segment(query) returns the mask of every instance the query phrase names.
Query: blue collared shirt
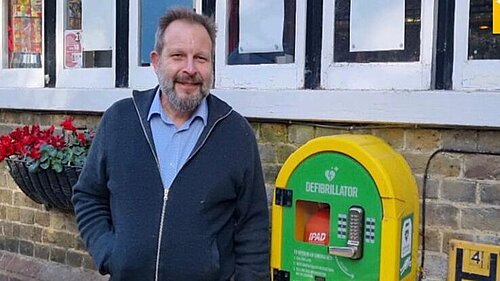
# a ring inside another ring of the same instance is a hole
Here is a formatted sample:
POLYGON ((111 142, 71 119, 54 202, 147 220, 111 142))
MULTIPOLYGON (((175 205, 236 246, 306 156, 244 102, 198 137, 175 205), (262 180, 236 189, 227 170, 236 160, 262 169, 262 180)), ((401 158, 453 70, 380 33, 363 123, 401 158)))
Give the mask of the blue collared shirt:
POLYGON ((206 97, 195 110, 190 118, 178 128, 175 125, 162 108, 160 97, 161 92, 158 90, 151 105, 148 117, 153 135, 153 139, 160 166, 160 170, 163 183, 165 189, 169 189, 178 172, 187 160, 203 130, 207 123, 208 113, 208 109, 206 97))

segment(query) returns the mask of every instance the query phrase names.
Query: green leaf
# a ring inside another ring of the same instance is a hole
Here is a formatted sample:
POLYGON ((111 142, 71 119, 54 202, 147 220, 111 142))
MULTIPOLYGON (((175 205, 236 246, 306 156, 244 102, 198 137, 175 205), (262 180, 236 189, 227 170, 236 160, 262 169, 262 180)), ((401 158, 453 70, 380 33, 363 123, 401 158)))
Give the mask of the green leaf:
POLYGON ((44 144, 40 146, 40 150, 43 154, 43 152, 47 152, 51 150, 49 149, 53 146, 46 144, 44 144))
POLYGON ((60 159, 56 158, 51 161, 51 165, 50 165, 53 170, 59 173, 60 172, 61 172, 63 168, 62 161, 60 159))
POLYGON ((64 151, 60 150, 57 152, 57 158, 63 160, 66 156, 64 153, 64 151))
POLYGON ((73 161, 74 165, 79 166, 83 166, 85 162, 86 158, 87 157, 75 157, 75 159, 73 161))
POLYGON ((48 160, 50 157, 50 152, 53 146, 45 144, 40 147, 41 156, 40 158, 40 162, 44 162, 48 160))
POLYGON ((42 152, 42 156, 40 158, 40 162, 44 162, 48 160, 49 158, 49 156, 47 152, 42 152))
POLYGON ((39 166, 41 166, 39 167, 45 170, 49 168, 50 164, 50 160, 43 162, 41 162, 39 166))
POLYGON ((63 166, 60 162, 58 163, 54 163, 52 164, 52 168, 55 172, 59 173, 62 172, 63 168, 63 166))
POLYGON ((82 155, 83 152, 84 154, 85 150, 85 149, 81 147, 77 146, 78 147, 73 147, 72 149, 74 154, 77 155, 82 155))
POLYGON ((45 156, 49 158, 56 157, 58 151, 51 145, 47 144, 45 144, 40 147, 40 152, 41 150, 42 155, 47 155, 45 156))
POLYGON ((52 157, 56 157, 57 153, 57 150, 52 147, 52 148, 49 152, 49 156, 52 157))

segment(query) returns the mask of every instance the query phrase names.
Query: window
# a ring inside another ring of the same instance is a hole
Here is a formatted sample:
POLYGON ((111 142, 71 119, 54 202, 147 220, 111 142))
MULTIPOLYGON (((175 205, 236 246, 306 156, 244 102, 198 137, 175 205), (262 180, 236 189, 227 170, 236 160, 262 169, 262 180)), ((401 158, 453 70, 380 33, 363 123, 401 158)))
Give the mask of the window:
POLYGON ((115 88, 115 22, 116 8, 114 0, 103 1, 97 0, 59 0, 56 26, 57 41, 56 46, 57 70, 56 87, 81 88, 115 88))
POLYGON ((64 47, 64 68, 88 68, 111 67, 112 59, 112 44, 111 40, 113 37, 112 30, 108 29, 104 29, 102 33, 95 32, 100 30, 97 25, 99 21, 86 21, 85 33, 82 32, 82 5, 81 0, 67 0, 65 12, 64 47), (94 38, 103 37, 95 41, 94 38))
POLYGON ((130 79, 129 86, 133 88, 142 89, 150 88, 158 83, 152 67, 150 64, 150 53, 154 47, 155 35, 159 17, 169 8, 181 6, 194 8, 201 13, 201 0, 170 0, 166 1, 148 0, 142 0, 140 1, 130 1, 130 26, 129 49, 129 75, 130 79))
MULTIPOLYGON (((367 4, 364 2, 361 7, 350 5, 350 1, 335 1, 334 46, 334 62, 368 63, 373 62, 410 62, 419 61, 420 57, 420 45, 421 1, 393 1, 390 3, 400 5, 393 5, 392 9, 397 11, 396 13, 388 11, 389 17, 399 17, 401 21, 396 24, 387 26, 381 25, 382 29, 377 28, 378 26, 372 20, 362 21, 363 17, 377 16, 377 18, 383 18, 384 8, 373 13, 368 9, 359 9, 367 4), (378 44, 370 44, 362 50, 357 50, 357 43, 350 43, 350 30, 354 31, 358 36, 364 36, 365 42, 360 40, 363 38, 355 38, 361 44, 366 44, 377 40, 382 41, 378 44), (357 8, 361 13, 356 19, 359 21, 351 21, 350 14, 351 8, 357 8), (402 32, 400 38, 393 38, 397 36, 382 36, 380 35, 394 33, 402 32), (381 44, 395 40, 397 41, 391 46, 381 46, 381 44)), ((358 3, 361 1, 353 1, 353 3, 358 3)), ((384 1, 377 0, 380 4, 384 1)), ((368 8, 378 8, 375 6, 368 8)))
POLYGON ((411 0, 376 0, 369 3, 358 0, 350 1, 325 1, 323 8, 322 79, 322 87, 330 89, 430 89, 432 49, 433 11, 434 7, 431 1, 411 0))
POLYGON ((0 81, 6 85, 14 87, 43 87, 44 83, 43 76, 43 9, 42 0, 10 0, 4 1, 0 5, 0 27, 2 31, 2 40, 0 56, 1 65, 0 76, 0 81))
POLYGON ((229 0, 229 1, 216 1, 216 21, 219 28, 216 46, 216 75, 215 86, 223 88, 231 87, 240 88, 295 89, 303 87, 304 79, 305 29, 306 1, 288 0, 250 1, 229 0))
POLYGON ((494 23, 500 22, 500 16, 494 13, 494 8, 499 9, 500 4, 496 1, 482 0, 460 0, 456 2, 455 19, 455 39, 454 44, 455 48, 453 76, 453 89, 500 89, 500 75, 499 71, 500 65, 500 32, 496 30, 494 23))
POLYGON ((499 5, 497 1, 472 0, 470 5, 469 20, 469 30, 468 51, 468 60, 500 60, 500 37, 499 33, 494 34, 493 25, 493 4, 499 5))
POLYGON ((246 1, 240 10, 240 4, 238 0, 234 0, 230 2, 228 41, 227 44, 228 53, 227 51, 226 61, 228 65, 263 64, 277 64, 294 63, 295 54, 295 32, 296 26, 295 22, 296 6, 295 1, 285 1, 284 5, 278 1, 263 2, 262 8, 254 4, 245 4, 253 2, 246 1), (276 16, 278 22, 276 23, 271 20, 270 22, 260 19, 254 22, 251 21, 256 18, 254 15, 259 13, 259 9, 265 11, 274 7, 268 7, 273 3, 278 3, 283 9, 284 17, 279 17, 280 13, 271 13, 272 16, 276 16), (243 33, 240 37, 240 12, 245 15, 241 22, 242 26, 252 27, 248 30, 241 28, 242 32, 247 34, 246 39, 243 33), (269 26, 277 25, 281 28, 276 28, 274 36, 269 36, 269 26), (254 42, 261 39, 257 37, 263 36, 260 46, 254 42), (260 28, 256 28, 254 24, 259 24, 260 28), (284 20, 283 24, 280 23, 284 20))
POLYGON ((8 34, 8 45, 7 68, 41 68, 42 40, 42 4, 40 0, 29 2, 30 1, 9 0, 8 22, 7 26, 8 34))

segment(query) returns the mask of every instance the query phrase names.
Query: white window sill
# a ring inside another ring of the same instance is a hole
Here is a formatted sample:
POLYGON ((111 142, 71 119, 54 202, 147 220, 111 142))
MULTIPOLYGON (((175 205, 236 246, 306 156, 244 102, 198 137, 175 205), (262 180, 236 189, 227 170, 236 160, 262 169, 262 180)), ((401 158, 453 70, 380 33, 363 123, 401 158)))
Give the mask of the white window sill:
MULTIPOLYGON (((322 90, 256 90, 234 89, 216 89, 211 92, 226 101, 245 117, 256 118, 313 121, 357 122, 368 123, 393 123, 459 126, 492 127, 500 128, 500 91, 422 91, 322 90)), ((60 89, 0 88, 0 108, 6 109, 93 112, 102 112, 114 102, 131 95, 132 89, 60 89)))

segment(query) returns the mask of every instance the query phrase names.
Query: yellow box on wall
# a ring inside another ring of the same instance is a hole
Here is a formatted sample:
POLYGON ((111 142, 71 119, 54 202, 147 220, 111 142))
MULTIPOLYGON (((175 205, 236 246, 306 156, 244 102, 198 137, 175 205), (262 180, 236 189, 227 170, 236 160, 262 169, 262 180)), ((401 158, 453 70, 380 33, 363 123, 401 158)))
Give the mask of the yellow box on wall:
POLYGON ((450 246, 448 280, 451 281, 479 280, 485 280, 500 281, 500 246, 496 245, 483 244, 457 240, 450 240, 450 246))
POLYGON ((419 199, 418 188, 410 168, 402 156, 381 139, 370 135, 338 135, 314 138, 300 147, 286 160, 277 177, 272 210, 272 229, 271 262, 273 281, 415 281, 418 272, 417 259, 419 244, 419 199))

